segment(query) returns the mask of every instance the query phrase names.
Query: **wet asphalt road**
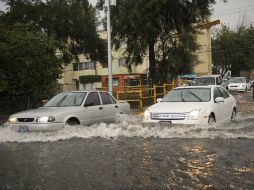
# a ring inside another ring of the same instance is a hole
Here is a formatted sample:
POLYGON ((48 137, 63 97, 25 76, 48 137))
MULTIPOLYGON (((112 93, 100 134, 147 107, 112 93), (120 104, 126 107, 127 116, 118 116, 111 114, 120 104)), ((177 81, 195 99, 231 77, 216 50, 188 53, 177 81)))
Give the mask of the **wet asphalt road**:
POLYGON ((112 139, 95 138, 91 139, 75 139, 46 143, 39 142, 29 143, 5 143, 0 145, 0 189, 63 189, 129 189, 250 189, 254 189, 254 141, 250 139, 182 139, 138 138, 124 138, 112 139))

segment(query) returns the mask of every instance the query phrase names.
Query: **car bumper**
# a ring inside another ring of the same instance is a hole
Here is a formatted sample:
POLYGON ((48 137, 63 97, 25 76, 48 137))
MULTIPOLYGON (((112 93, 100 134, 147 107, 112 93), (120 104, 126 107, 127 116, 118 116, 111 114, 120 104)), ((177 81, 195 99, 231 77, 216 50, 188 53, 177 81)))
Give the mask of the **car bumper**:
POLYGON ((62 123, 17 123, 13 124, 9 123, 5 123, 4 125, 14 130, 21 131, 55 131, 60 129, 64 127, 64 124, 62 123))
POLYGON ((153 120, 143 121, 143 126, 153 126, 157 125, 164 126, 185 125, 189 126, 188 125, 192 126, 195 125, 208 125, 208 118, 202 118, 204 119, 194 120, 171 120, 167 121, 163 120, 153 120))

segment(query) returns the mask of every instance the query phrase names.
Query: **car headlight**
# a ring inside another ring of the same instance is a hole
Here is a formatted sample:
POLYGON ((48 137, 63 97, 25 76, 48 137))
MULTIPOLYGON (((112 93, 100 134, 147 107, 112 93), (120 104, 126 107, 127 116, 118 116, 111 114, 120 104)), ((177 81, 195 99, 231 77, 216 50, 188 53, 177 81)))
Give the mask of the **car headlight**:
POLYGON ((149 120, 150 118, 150 114, 149 110, 146 110, 144 113, 144 120, 149 120))
POLYGON ((200 110, 194 110, 190 112, 189 115, 189 120, 197 120, 199 117, 200 110))
POLYGON ((8 121, 10 122, 8 123, 16 123, 17 119, 18 118, 13 117, 9 117, 8 121))
POLYGON ((36 118, 36 120, 38 123, 42 123, 53 122, 55 121, 55 117, 53 116, 50 116, 46 117, 40 117, 36 118))

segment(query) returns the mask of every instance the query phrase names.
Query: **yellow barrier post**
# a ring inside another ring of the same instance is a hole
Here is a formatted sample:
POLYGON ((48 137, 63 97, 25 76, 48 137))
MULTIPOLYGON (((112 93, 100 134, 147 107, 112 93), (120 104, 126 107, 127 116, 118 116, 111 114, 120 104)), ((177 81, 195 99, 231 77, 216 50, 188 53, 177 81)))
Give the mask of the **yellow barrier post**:
POLYGON ((175 88, 176 84, 175 86, 175 81, 174 78, 172 82, 173 88, 175 88))
POLYGON ((142 95, 142 88, 140 88, 139 96, 140 102, 140 107, 141 111, 143 107, 143 103, 142 100, 143 102, 142 95))
POLYGON ((166 84, 165 85, 165 82, 163 86, 164 90, 163 92, 165 97, 166 94, 166 89, 167 91, 166 86, 166 84))
POLYGON ((117 100, 119 100, 119 93, 117 89, 117 100))
POLYGON ((158 101, 156 100, 157 98, 156 85, 152 86, 154 87, 154 103, 156 103, 158 101))

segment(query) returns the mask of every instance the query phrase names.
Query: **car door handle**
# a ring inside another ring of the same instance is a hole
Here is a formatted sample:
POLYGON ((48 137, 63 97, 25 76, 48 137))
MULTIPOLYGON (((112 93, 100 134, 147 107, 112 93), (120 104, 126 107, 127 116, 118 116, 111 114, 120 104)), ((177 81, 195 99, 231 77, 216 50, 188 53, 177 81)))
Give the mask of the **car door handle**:
POLYGON ((104 109, 102 108, 104 107, 99 107, 100 110, 104 109))
POLYGON ((118 105, 116 105, 115 108, 118 108, 118 105))

